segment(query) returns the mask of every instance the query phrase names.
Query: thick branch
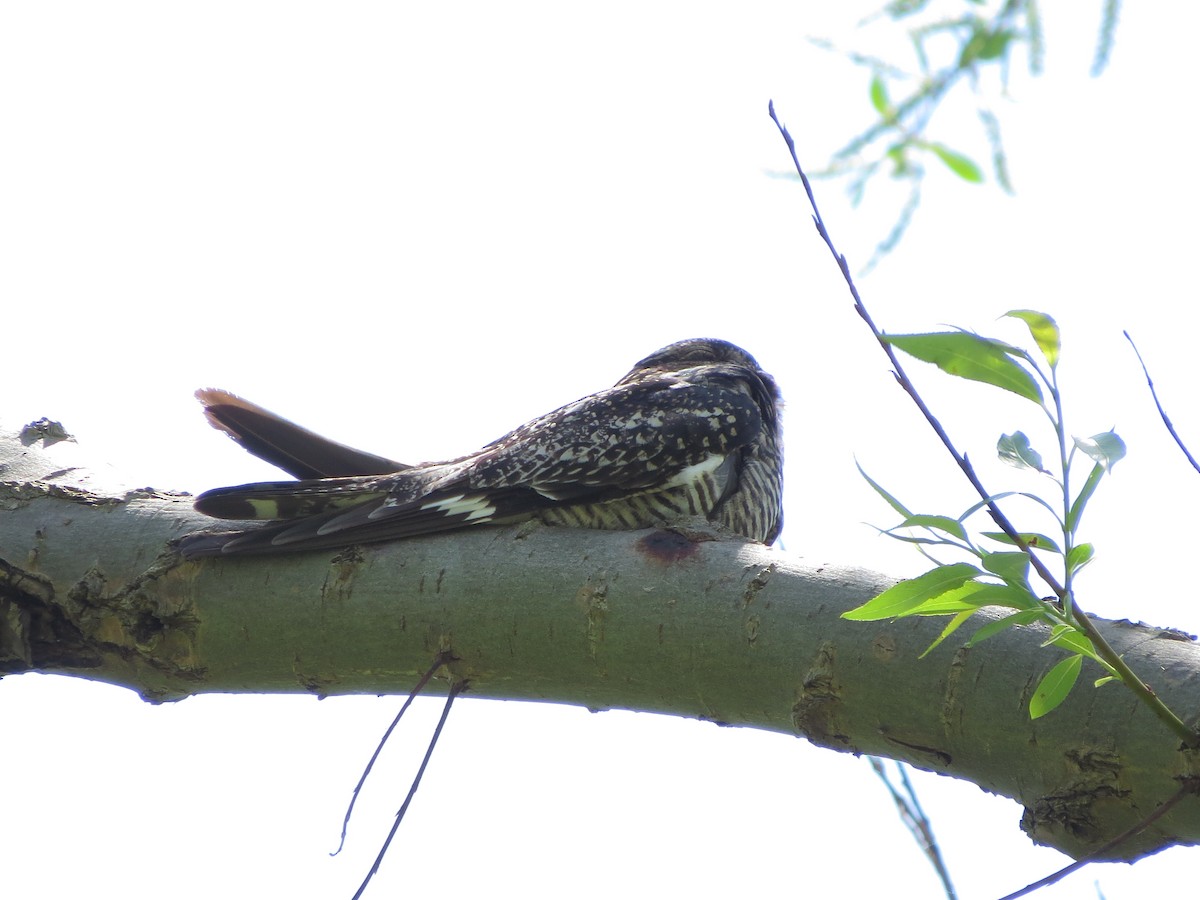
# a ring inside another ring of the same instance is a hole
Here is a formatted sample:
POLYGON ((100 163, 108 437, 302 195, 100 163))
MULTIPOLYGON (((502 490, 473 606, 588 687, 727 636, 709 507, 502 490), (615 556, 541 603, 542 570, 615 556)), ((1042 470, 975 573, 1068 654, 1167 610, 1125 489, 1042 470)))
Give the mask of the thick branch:
MULTIPOLYGON (((1178 789, 1191 761, 1154 715, 1118 686, 1081 687, 1053 715, 1031 722, 1026 711, 1029 693, 1056 659, 1036 629, 1011 630, 970 649, 950 641, 918 660, 943 623, 936 619, 864 624, 838 618, 891 583, 885 577, 855 568, 814 565, 755 544, 727 541, 689 541, 671 532, 592 532, 569 529, 484 529, 334 553, 183 562, 169 548, 169 540, 210 524, 191 511, 189 498, 136 490, 108 497, 70 485, 53 455, 9 444, 0 461, 0 631, 0 671, 59 671, 127 686, 156 701, 202 692, 405 693, 439 649, 453 652, 455 674, 468 679, 472 695, 656 711, 796 734, 831 749, 892 757, 972 782, 1025 804, 1025 828, 1036 839, 1078 857, 1138 821, 1178 789)), ((1178 711, 1200 709, 1200 648, 1184 635, 1111 621, 1102 630, 1138 671, 1159 673, 1152 686, 1178 711)), ((1200 804, 1191 796, 1115 854, 1128 860, 1176 843, 1200 843, 1200 804)))

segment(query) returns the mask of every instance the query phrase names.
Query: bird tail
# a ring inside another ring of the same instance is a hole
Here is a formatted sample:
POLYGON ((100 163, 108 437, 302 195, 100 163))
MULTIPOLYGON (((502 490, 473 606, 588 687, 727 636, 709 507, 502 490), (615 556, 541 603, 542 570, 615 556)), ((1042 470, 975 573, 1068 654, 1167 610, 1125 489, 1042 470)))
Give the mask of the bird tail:
POLYGON ((206 515, 221 519, 266 520, 294 519, 334 512, 386 497, 388 490, 377 477, 346 477, 339 478, 257 483, 212 489, 199 495, 194 502, 195 509, 206 515))
POLYGON ((222 390, 209 388, 196 391, 196 397, 204 407, 206 418, 213 427, 224 432, 252 454, 300 479, 307 479, 387 474, 408 468, 405 464, 350 447, 323 437, 255 404, 222 390))

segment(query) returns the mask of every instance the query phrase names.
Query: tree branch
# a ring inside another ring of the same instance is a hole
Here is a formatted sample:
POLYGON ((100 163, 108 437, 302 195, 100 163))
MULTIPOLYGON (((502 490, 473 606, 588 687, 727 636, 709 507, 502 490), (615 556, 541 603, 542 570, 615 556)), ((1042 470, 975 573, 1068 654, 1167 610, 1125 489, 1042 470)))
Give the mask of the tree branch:
MULTIPOLYGON (((671 531, 595 532, 572 529, 482 529, 338 552, 183 562, 169 541, 208 525, 183 495, 79 487, 90 476, 57 460, 62 443, 45 451, 0 441, 0 601, 0 672, 59 672, 124 685, 157 702, 203 692, 405 693, 440 651, 449 651, 451 676, 471 683, 472 695, 659 712, 794 734, 831 749, 900 759, 1016 799, 1027 808, 1022 826, 1036 840, 1080 857, 1128 828, 1177 791, 1193 760, 1168 730, 1133 695, 1111 688, 1078 690, 1052 715, 1031 722, 1026 711, 1029 694, 1056 657, 1042 648, 1038 629, 1012 629, 970 649, 950 641, 918 660, 942 625, 937 619, 859 624, 839 617, 892 583, 882 575, 853 567, 812 564, 755 544, 724 540, 690 541, 671 531)), ((1177 710, 1200 709, 1200 647, 1184 635, 1124 622, 1099 622, 1106 638, 1140 670, 1159 672, 1154 688, 1177 710)), ((1200 843, 1200 805, 1190 796, 1109 856, 1129 860, 1174 844, 1200 843)))

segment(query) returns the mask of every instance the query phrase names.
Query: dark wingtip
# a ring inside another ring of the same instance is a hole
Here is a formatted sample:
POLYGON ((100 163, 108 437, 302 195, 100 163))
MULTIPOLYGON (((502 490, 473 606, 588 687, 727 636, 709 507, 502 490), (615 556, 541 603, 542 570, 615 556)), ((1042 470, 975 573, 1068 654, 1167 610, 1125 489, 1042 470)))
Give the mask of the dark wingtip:
POLYGON ((207 491, 196 497, 192 507, 198 511, 213 518, 251 520, 261 517, 259 513, 243 492, 243 486, 233 488, 218 488, 207 491))
POLYGON ((192 559, 222 555, 225 546, 234 534, 221 534, 199 533, 185 536, 178 542, 177 549, 185 559, 192 559))

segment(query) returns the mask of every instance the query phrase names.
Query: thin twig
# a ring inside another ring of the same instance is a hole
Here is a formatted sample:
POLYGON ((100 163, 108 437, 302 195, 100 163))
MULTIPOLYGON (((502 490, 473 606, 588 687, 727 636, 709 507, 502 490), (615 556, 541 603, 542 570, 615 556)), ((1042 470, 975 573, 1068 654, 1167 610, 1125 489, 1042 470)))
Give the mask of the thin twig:
POLYGON ((1145 818, 1108 842, 1080 859, 1042 879, 1004 896, 999 900, 1014 900, 1057 882, 1086 865, 1110 853, 1124 842, 1140 833, 1164 815, 1180 801, 1185 795, 1197 793, 1197 785, 1189 780, 1145 818))
POLYGON ((393 825, 366 877, 351 900, 359 900, 362 896, 373 876, 377 873, 391 843, 418 788, 448 716, 454 700, 468 686, 466 681, 457 681, 450 686, 441 716, 433 733, 424 757, 403 803, 397 812, 393 825))
POLYGON ((1122 332, 1131 345, 1142 368, 1155 404, 1162 420, 1168 431, 1193 467, 1200 473, 1200 465, 1190 452, 1174 427, 1160 402, 1148 369, 1135 343, 1127 331, 1122 332))
MULTIPOLYGON (((783 137, 804 187, 813 212, 814 223, 820 236, 832 254, 855 302, 855 309, 870 329, 891 363, 894 376, 901 387, 911 398, 961 470, 984 501, 991 518, 1005 534, 1029 559, 1034 570, 1067 607, 1074 605, 1068 598, 1068 592, 1035 554, 998 506, 984 486, 966 457, 957 450, 947 433, 925 403, 900 363, 891 345, 884 340, 883 335, 869 314, 854 282, 845 256, 837 251, 823 221, 809 181, 798 159, 793 138, 777 116, 772 100, 769 104, 769 114, 783 137)), ((1200 734, 1190 728, 1156 696, 1150 686, 1134 673, 1124 660, 1105 640, 1087 614, 1075 606, 1076 624, 1088 636, 1100 657, 1120 675, 1122 681, 1190 748, 1200 747, 1200 734)))
POLYGON ((900 387, 907 393, 978 493, 985 501, 990 516, 1007 537, 1030 556, 1032 564, 1039 575, 1058 596, 1063 597, 1065 590, 1044 564, 1029 551, 1028 545, 991 498, 991 494, 984 487, 967 458, 958 452, 944 428, 928 407, 903 368, 892 346, 883 339, 883 334, 869 314, 854 282, 845 256, 837 251, 823 221, 808 179, 799 162, 792 137, 776 115, 772 101, 769 106, 769 114, 783 136, 806 191, 813 213, 814 223, 820 236, 832 254, 854 299, 856 311, 869 327, 892 365, 894 376, 900 387))
POLYGON ((914 788, 908 777, 903 763, 896 762, 904 792, 900 791, 891 781, 880 758, 869 757, 868 761, 891 795, 903 822, 917 841, 939 877, 948 900, 957 900, 957 895, 932 829, 932 824, 921 807, 914 788))
POLYGON ((395 728, 416 697, 431 679, 437 670, 451 658, 449 652, 443 650, 436 657, 434 662, 415 685, 407 699, 382 736, 352 793, 352 797, 345 814, 338 848, 329 854, 331 857, 339 854, 343 849, 352 812, 364 784, 383 748, 395 728))

